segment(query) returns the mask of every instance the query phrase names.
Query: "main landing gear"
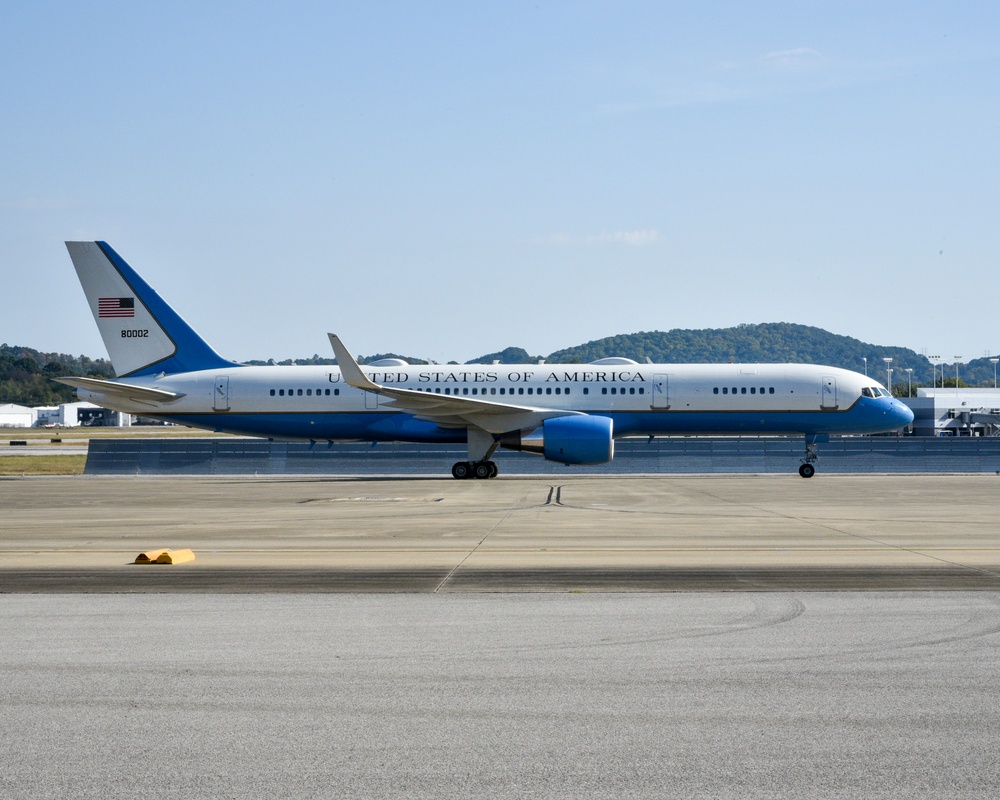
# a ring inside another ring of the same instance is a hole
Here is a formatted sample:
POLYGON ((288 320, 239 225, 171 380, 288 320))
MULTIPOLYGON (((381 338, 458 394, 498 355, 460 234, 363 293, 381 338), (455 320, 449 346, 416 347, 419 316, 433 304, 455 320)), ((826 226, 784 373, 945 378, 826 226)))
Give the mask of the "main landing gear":
POLYGON ((490 479, 495 478, 498 474, 498 468, 495 462, 491 461, 483 461, 475 462, 461 461, 454 464, 452 468, 452 474, 454 478, 459 479, 475 478, 478 479, 490 479))
POLYGON ((457 479, 475 478, 480 479, 492 479, 498 475, 497 465, 490 459, 499 446, 499 438, 475 426, 469 426, 467 430, 468 460, 455 463, 452 468, 452 476, 457 479))

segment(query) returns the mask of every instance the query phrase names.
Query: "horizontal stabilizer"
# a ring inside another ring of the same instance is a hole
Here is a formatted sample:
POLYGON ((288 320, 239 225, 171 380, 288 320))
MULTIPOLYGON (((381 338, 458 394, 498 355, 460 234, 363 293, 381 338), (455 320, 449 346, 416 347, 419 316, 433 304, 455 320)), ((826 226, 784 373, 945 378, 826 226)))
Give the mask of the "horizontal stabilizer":
POLYGON ((168 402, 181 398, 184 394, 146 387, 136 386, 130 384, 83 377, 65 377, 54 379, 61 383, 96 394, 104 395, 110 398, 115 398, 140 402, 168 402))

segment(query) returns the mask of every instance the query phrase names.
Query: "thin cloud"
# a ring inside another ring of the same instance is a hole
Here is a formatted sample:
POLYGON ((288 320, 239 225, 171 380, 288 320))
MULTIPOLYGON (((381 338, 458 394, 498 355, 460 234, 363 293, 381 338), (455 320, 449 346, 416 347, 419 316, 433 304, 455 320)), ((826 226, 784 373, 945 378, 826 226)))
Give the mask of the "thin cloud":
POLYGON ((560 246, 594 246, 623 245, 633 247, 647 246, 657 243, 661 235, 655 230, 647 229, 645 230, 605 232, 599 234, 589 235, 575 235, 563 233, 558 233, 532 240, 533 243, 560 246))
POLYGON ((786 50, 774 51, 767 53, 758 60, 762 63, 783 68, 796 68, 810 67, 816 64, 822 57, 818 51, 810 48, 796 48, 786 50))
POLYGON ((21 212, 45 212, 60 211, 78 207, 80 202, 69 198, 22 197, 9 200, 3 203, 4 211, 21 212))

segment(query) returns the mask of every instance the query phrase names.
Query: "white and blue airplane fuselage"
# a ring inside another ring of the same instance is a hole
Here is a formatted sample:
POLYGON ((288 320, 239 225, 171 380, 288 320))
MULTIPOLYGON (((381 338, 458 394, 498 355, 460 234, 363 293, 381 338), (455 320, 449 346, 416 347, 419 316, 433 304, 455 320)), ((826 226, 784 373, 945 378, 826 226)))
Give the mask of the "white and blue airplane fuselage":
POLYGON ((870 377, 840 368, 797 364, 641 364, 617 357, 588 364, 462 365, 411 365, 395 358, 360 366, 336 335, 329 335, 339 366, 246 366, 223 359, 105 242, 66 243, 119 378, 109 382, 85 377, 60 379, 75 387, 79 397, 112 409, 216 431, 277 439, 394 441, 468 444, 468 461, 453 465, 454 477, 494 477, 497 471, 491 456, 498 447, 535 452, 564 464, 599 464, 613 459, 615 437, 668 435, 802 435, 808 446, 799 474, 813 475, 814 442, 830 434, 867 434, 894 431, 912 422, 912 412, 870 377))

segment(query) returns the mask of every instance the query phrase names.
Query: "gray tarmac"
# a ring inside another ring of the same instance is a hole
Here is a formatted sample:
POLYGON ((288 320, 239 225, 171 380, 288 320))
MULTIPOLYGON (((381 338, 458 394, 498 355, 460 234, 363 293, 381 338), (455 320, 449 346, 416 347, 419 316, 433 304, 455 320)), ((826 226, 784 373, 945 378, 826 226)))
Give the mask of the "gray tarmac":
POLYGON ((1000 792, 1000 534, 996 476, 689 476, 503 478, 485 482, 430 479, 0 478, 0 797, 76 797, 613 798, 996 798, 1000 792), (140 550, 192 548, 195 561, 171 566, 133 565, 140 550))
POLYGON ((81 797, 608 798, 996 798, 1000 789, 1000 702, 1000 596, 995 592, 908 592, 412 594, 0 595, 0 736, 0 795, 9 798, 81 797))
POLYGON ((491 481, 460 481, 438 478, 69 477, 0 479, 0 592, 275 592, 656 591, 689 590, 1000 589, 1000 475, 820 475, 808 481, 794 475, 584 476, 507 476, 491 481), (171 566, 135 566, 136 555, 153 548, 192 549, 195 561, 171 566))

